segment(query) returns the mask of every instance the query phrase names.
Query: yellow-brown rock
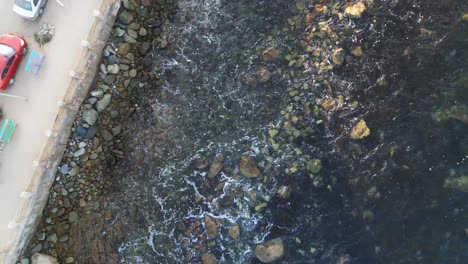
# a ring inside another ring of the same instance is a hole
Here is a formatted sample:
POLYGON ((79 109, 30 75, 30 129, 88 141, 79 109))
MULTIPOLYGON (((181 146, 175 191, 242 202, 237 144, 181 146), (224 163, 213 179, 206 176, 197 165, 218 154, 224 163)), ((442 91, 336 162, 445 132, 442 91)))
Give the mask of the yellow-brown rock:
POLYGON ((355 47, 357 48, 353 49, 352 54, 357 57, 361 57, 363 54, 362 49, 359 45, 359 47, 355 47))
POLYGON ((351 138, 354 139, 362 139, 370 135, 370 130, 367 126, 366 122, 364 120, 360 120, 355 126, 352 130, 351 134, 351 138))
POLYGON ((250 158, 246 157, 241 157, 239 163, 239 168, 242 175, 249 178, 254 178, 260 175, 260 170, 257 166, 255 162, 255 161, 250 158))
POLYGON ((344 61, 344 50, 341 48, 334 50, 332 54, 332 60, 335 65, 341 65, 344 61))
POLYGON ((315 13, 310 12, 306 15, 305 19, 305 23, 307 24, 311 24, 314 20, 315 16, 315 13))
POLYGON ((210 254, 207 254, 203 255, 202 259, 202 263, 205 264, 216 264, 218 263, 217 260, 214 255, 210 254))
POLYGON ((265 245, 258 245, 255 249, 254 253, 257 258, 263 263, 270 263, 281 258, 284 254, 284 246, 282 241, 281 238, 277 238, 267 242, 265 245))
POLYGON ((215 160, 211 165, 207 175, 209 178, 213 178, 217 175, 218 175, 221 170, 222 170, 224 163, 223 164, 224 158, 221 156, 220 156, 215 159, 215 160))
POLYGON ((345 9, 345 14, 347 14, 354 17, 361 17, 362 14, 366 9, 365 5, 361 2, 357 2, 347 6, 345 9))
POLYGON ((321 104, 322 108, 325 110, 332 110, 336 107, 337 103, 335 99, 331 98, 326 98, 321 104))
POLYGON ((272 74, 266 67, 262 66, 258 66, 256 70, 256 75, 255 73, 256 81, 260 83, 264 83, 268 81, 271 78, 272 74))
POLYGON ((213 238, 217 237, 218 234, 219 224, 217 220, 209 216, 205 216, 205 225, 207 232, 208 238, 213 238))
POLYGON ((262 54, 262 56, 263 60, 269 62, 274 61, 279 57, 280 53, 280 51, 273 47, 269 47, 271 48, 267 48, 262 54))
POLYGON ((239 240, 240 236, 240 228, 237 224, 236 226, 233 226, 229 229, 228 234, 231 238, 235 240, 239 240))

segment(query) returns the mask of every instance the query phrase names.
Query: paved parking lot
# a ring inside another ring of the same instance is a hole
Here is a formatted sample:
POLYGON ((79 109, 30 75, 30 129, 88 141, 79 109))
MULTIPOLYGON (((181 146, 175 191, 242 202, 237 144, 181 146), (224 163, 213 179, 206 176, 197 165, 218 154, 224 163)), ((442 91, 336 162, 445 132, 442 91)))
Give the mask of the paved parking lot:
MULTIPOLYGON (((49 0, 46 6, 44 14, 36 21, 29 21, 17 16, 11 9, 9 1, 13 4, 14 0, 4 0, 0 9, 0 34, 13 33, 24 37, 28 43, 28 51, 37 50, 45 54, 45 59, 37 76, 25 71, 27 56, 22 62, 16 76, 14 85, 3 92, 7 94, 27 97, 28 101, 0 96, 0 106, 3 110, 5 117, 17 121, 17 127, 11 141, 0 154, 0 253, 6 250, 17 235, 17 228, 8 228, 9 223, 14 219, 22 199, 19 195, 28 185, 34 170, 33 162, 38 159, 42 148, 46 140, 46 131, 51 128, 58 111, 58 106, 57 102, 63 98, 70 79, 69 71, 74 69, 82 50, 81 41, 86 38, 94 20, 93 11, 100 5, 100 0, 61 0, 62 6, 55 0, 49 0), (33 35, 39 28, 42 23, 49 23, 55 26, 55 35, 51 42, 40 48, 34 40, 33 35)), ((0 263, 3 263, 1 253, 0 255, 0 263)))

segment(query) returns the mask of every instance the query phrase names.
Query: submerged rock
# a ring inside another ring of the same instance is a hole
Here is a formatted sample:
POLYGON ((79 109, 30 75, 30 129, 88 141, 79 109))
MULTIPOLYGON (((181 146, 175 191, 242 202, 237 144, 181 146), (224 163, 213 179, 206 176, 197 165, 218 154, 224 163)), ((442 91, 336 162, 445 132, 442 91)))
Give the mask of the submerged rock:
POLYGON ((239 162, 239 167, 240 171, 245 177, 252 178, 258 177, 260 173, 260 169, 257 166, 255 162, 255 161, 250 158, 246 157, 241 157, 240 161, 239 162))
POLYGON ((335 65, 341 65, 344 61, 344 50, 341 48, 334 50, 332 54, 332 60, 335 65))
POLYGON ((224 158, 221 156, 220 156, 215 159, 215 160, 211 165, 207 175, 207 177, 212 178, 219 174, 219 173, 222 169, 224 165, 224 158))
POLYGON ((266 82, 271 78, 272 74, 267 68, 263 66, 258 66, 256 72, 256 80, 261 83, 265 83, 266 82))
POLYGON ((280 186, 278 189, 277 194, 279 198, 284 199, 289 199, 291 191, 289 187, 287 186, 280 186))
POLYGON ((455 105, 447 109, 435 111, 434 116, 435 120, 439 122, 444 121, 451 119, 459 120, 460 121, 464 123, 468 123, 468 110, 466 106, 462 105, 455 105))
POLYGON ((213 238, 217 237, 218 234, 219 224, 217 220, 209 216, 205 216, 205 225, 207 232, 208 238, 213 238))
POLYGON ((318 173, 321 169, 321 160, 317 159, 313 159, 309 161, 308 160, 307 166, 307 170, 313 173, 318 173))
POLYGON ((352 50, 352 54, 357 57, 361 57, 363 54, 362 48, 360 46, 356 47, 356 48, 352 50))
POLYGON ((240 228, 237 224, 236 226, 233 226, 229 229, 228 234, 231 238, 235 240, 239 240, 240 236, 240 228))
POLYGON ((214 255, 210 254, 207 254, 203 255, 202 259, 202 263, 205 264, 214 264, 218 263, 218 262, 214 255))
POLYGON ((365 5, 361 2, 357 2, 350 5, 345 8, 345 14, 347 14, 354 17, 361 17, 362 14, 366 9, 365 5))
POLYGON ((283 242, 281 238, 277 238, 267 242, 265 245, 258 245, 255 249, 254 255, 262 262, 265 263, 270 263, 281 258, 284 254, 284 247, 283 242))
POLYGON ((463 176, 456 178, 448 178, 445 180, 444 187, 452 189, 460 190, 461 191, 468 192, 468 176, 464 175, 463 176))
POLYGON ((280 55, 280 51, 273 47, 269 47, 271 48, 267 48, 262 54, 262 56, 263 60, 268 62, 275 61, 280 55))
POLYGON ((352 130, 351 133, 351 138, 354 139, 362 139, 370 135, 370 130, 367 126, 366 122, 364 120, 360 120, 352 130))

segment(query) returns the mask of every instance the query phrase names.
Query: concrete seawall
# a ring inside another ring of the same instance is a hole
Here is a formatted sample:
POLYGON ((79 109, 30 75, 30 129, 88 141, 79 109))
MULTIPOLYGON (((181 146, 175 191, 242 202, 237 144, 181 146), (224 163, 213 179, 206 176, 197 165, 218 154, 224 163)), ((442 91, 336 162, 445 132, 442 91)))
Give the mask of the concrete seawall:
POLYGON ((48 138, 44 145, 38 161, 34 164, 35 170, 23 195, 24 199, 13 222, 8 227, 15 230, 14 235, 7 248, 0 251, 0 263, 15 263, 24 250, 34 233, 48 199, 50 187, 54 181, 57 168, 66 148, 72 125, 83 101, 87 95, 95 77, 100 61, 102 51, 110 35, 115 18, 120 5, 120 0, 101 0, 90 18, 95 20, 90 29, 87 39, 82 41, 83 51, 75 67, 70 73, 70 79, 68 87, 59 109, 52 128, 47 134, 48 138))

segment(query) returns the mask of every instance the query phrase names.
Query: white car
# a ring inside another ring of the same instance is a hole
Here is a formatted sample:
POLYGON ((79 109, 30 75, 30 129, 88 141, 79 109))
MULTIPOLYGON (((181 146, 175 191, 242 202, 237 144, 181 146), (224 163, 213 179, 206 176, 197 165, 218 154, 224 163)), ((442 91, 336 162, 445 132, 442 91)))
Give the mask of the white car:
POLYGON ((44 7, 45 4, 47 0, 15 0, 15 4, 13 6, 13 11, 23 17, 31 20, 35 20, 37 18, 43 13, 44 7))

